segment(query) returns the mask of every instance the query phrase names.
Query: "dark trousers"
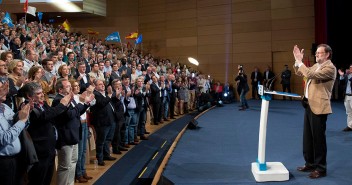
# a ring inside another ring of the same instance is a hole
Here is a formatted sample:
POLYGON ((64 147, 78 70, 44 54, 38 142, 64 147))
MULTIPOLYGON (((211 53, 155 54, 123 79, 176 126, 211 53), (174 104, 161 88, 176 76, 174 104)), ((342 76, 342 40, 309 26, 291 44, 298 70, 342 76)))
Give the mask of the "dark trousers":
POLYGON ((50 185, 52 178, 54 170, 54 166, 55 156, 50 156, 43 158, 39 158, 39 162, 34 165, 30 170, 28 174, 28 177, 29 181, 28 185, 50 185))
POLYGON ((305 165, 314 167, 317 171, 326 172, 327 165, 326 162, 327 152, 326 137, 325 133, 326 129, 327 114, 317 115, 312 112, 309 105, 308 105, 305 110, 304 122, 303 141, 303 155, 306 162, 305 165))
POLYGON ((110 156, 110 145, 114 135, 115 127, 115 123, 110 124, 112 125, 106 126, 96 126, 94 127, 96 132, 96 157, 99 162, 103 161, 103 157, 107 157, 110 156))
POLYGON ((145 134, 146 128, 145 129, 146 121, 146 109, 143 107, 139 113, 138 123, 137 130, 137 135, 139 136, 143 136, 145 134))
MULTIPOLYGON (((286 92, 286 89, 288 93, 292 93, 291 92, 290 84, 282 84, 283 93, 284 92, 286 92)), ((284 95, 283 98, 284 99, 286 99, 284 95)), ((289 98, 292 100, 292 97, 289 98)))
POLYGON ((13 185, 19 185, 23 183, 23 180, 24 172, 22 173, 19 166, 20 164, 19 160, 18 155, 14 156, 0 156, 0 184, 13 185))
POLYGON ((123 142, 122 141, 122 133, 123 135, 125 131, 126 130, 121 128, 123 127, 125 123, 124 124, 125 119, 123 118, 119 118, 121 119, 117 119, 117 121, 115 129, 114 136, 112 142, 112 148, 114 152, 115 152, 119 151, 119 147, 122 146, 123 142), (123 134, 122 132, 123 129, 123 134))
POLYGON ((258 84, 256 83, 254 84, 252 84, 252 99, 254 99, 259 98, 258 89, 258 84))
POLYGON ((176 99, 177 98, 172 98, 171 96, 170 101, 169 107, 170 111, 170 118, 174 118, 174 110, 176 99))
POLYGON ((161 113, 160 115, 161 111, 161 102, 153 102, 152 106, 153 110, 154 122, 154 124, 158 124, 156 123, 160 122, 161 118, 161 113))

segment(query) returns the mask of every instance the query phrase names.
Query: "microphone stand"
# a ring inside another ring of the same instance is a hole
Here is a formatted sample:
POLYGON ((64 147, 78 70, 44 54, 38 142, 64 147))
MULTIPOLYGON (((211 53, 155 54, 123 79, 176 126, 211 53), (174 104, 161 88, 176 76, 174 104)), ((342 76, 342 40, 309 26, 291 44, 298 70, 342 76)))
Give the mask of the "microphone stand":
POLYGON ((281 72, 268 80, 265 86, 266 87, 266 91, 271 91, 271 86, 272 88, 273 83, 278 76, 282 76, 280 75, 285 71, 283 71, 281 72), (270 83, 270 84, 267 83, 271 82, 270 83))

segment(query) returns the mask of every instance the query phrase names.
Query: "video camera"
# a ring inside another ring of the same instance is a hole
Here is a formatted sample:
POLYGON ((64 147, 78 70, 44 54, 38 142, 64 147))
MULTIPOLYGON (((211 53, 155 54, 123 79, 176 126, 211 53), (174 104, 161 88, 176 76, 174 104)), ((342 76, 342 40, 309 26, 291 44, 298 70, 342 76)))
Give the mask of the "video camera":
POLYGON ((239 75, 242 75, 244 72, 243 65, 238 65, 239 75))

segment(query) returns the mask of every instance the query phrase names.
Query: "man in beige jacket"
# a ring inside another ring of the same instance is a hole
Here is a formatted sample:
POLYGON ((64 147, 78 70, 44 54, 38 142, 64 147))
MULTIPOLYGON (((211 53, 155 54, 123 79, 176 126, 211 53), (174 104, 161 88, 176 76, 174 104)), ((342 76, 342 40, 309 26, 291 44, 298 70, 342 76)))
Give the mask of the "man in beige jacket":
POLYGON ((294 47, 293 52, 295 59, 296 74, 306 77, 307 79, 306 85, 304 89, 304 95, 303 104, 305 108, 303 142, 303 153, 305 161, 305 165, 297 168, 298 171, 307 172, 311 172, 308 177, 314 179, 326 176, 327 166, 326 159, 327 155, 326 136, 325 134, 326 128, 327 115, 332 113, 330 101, 332 91, 336 75, 336 69, 331 61, 332 53, 331 47, 325 44, 322 44, 317 47, 315 54, 316 58, 316 63, 311 67, 306 67, 302 62, 304 49, 300 50, 296 44, 294 47))

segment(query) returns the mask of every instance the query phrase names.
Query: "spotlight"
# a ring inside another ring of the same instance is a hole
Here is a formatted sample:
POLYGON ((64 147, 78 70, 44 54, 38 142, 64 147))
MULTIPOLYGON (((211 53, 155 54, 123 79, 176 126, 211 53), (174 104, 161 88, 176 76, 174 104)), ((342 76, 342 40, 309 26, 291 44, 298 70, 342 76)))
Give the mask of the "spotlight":
POLYGON ((220 107, 224 106, 223 105, 223 101, 222 100, 218 100, 217 102, 217 106, 220 107))
POLYGON ((188 61, 193 64, 197 66, 199 65, 199 62, 195 59, 191 57, 188 57, 188 61))
POLYGON ((225 91, 224 96, 225 97, 229 96, 228 95, 225 91))

